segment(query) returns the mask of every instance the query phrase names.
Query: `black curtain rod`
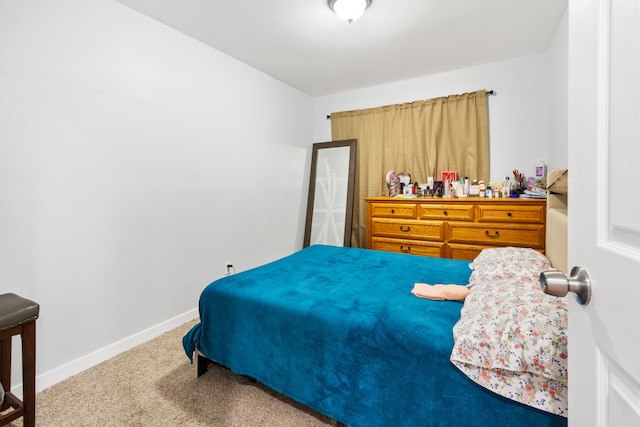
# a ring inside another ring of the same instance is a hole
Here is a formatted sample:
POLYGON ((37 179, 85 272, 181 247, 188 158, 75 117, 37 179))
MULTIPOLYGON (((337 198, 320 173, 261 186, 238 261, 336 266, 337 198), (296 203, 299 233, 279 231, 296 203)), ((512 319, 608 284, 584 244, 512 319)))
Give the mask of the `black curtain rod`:
MULTIPOLYGON (((486 95, 493 95, 496 93, 492 90, 488 90, 490 91, 486 91, 486 95)), ((327 115, 326 118, 328 120, 332 119, 331 118, 331 115, 327 115)))

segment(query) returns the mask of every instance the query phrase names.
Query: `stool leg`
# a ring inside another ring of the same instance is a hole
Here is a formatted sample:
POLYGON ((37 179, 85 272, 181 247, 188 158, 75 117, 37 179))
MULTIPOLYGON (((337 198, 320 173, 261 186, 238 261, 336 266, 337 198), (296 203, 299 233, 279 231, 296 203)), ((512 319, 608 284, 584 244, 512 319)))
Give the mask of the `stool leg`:
POLYGON ((24 418, 24 427, 31 427, 35 426, 36 390, 35 386, 36 380, 36 320, 23 324, 22 345, 23 362, 22 366, 23 372, 23 392, 24 418))
MULTIPOLYGON (((0 343, 0 386, 3 386, 5 391, 10 391, 11 385, 11 376, 12 336, 4 337, 3 338, 0 343)), ((6 410, 9 405, 2 401, 1 409, 6 410)))

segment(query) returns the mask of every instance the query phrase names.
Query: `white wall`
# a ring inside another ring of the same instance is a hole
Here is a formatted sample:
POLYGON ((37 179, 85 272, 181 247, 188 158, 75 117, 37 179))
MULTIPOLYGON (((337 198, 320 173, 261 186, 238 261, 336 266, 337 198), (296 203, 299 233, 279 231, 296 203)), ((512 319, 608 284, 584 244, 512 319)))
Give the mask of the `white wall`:
POLYGON ((223 262, 230 259, 238 272, 293 252, 302 246, 312 127, 312 98, 111 0, 42 0, 22 1, 0 0, 0 293, 13 292, 41 303, 37 357, 39 390, 197 315, 196 306, 202 287, 223 274, 223 262))
POLYGON ((314 140, 327 141, 331 139, 330 121, 325 117, 333 112, 361 109, 469 92, 483 89, 495 91, 496 95, 488 97, 490 137, 490 180, 502 181, 505 175, 512 176, 513 169, 518 169, 528 176, 533 175, 536 159, 542 159, 549 163, 550 154, 549 147, 550 137, 549 132, 550 96, 549 55, 545 53, 470 68, 333 95, 314 99, 314 140))
POLYGON ((568 14, 566 11, 549 48, 550 77, 549 81, 550 89, 550 101, 549 111, 550 115, 549 162, 549 168, 568 168, 568 162, 568 49, 568 14))

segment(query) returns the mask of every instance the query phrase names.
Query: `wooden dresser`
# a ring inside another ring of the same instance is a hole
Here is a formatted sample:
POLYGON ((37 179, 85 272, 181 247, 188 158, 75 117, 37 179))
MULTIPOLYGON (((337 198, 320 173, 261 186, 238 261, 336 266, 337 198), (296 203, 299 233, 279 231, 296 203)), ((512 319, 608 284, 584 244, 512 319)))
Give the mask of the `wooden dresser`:
POLYGON ((380 197, 365 199, 367 207, 367 247, 373 249, 439 257, 472 260, 485 248, 505 246, 530 247, 544 253, 545 247, 546 209, 546 200, 542 199, 463 198, 457 199, 435 198, 401 198, 380 197))

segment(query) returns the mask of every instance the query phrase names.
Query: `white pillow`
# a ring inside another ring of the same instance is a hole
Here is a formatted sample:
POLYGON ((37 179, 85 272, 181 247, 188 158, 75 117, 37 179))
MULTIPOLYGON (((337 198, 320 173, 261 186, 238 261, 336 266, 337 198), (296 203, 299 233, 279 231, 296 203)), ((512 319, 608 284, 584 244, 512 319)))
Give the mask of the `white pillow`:
POLYGON ((526 280, 536 284, 539 283, 539 276, 541 271, 552 269, 550 261, 542 254, 536 250, 530 248, 508 247, 483 249, 470 265, 470 267, 473 271, 468 282, 471 286, 483 283, 489 283, 496 280, 513 278, 526 280))

